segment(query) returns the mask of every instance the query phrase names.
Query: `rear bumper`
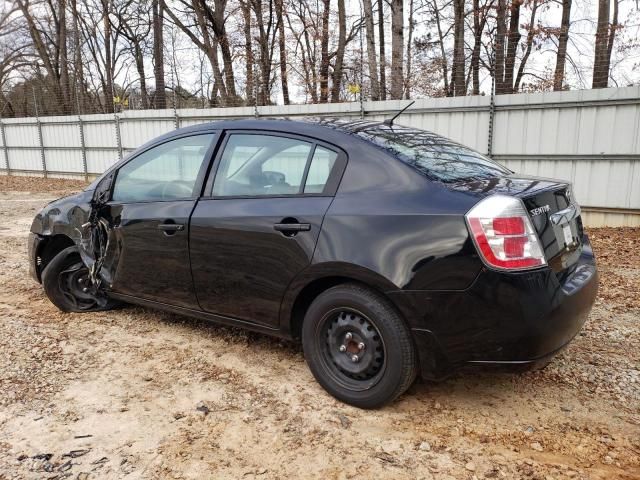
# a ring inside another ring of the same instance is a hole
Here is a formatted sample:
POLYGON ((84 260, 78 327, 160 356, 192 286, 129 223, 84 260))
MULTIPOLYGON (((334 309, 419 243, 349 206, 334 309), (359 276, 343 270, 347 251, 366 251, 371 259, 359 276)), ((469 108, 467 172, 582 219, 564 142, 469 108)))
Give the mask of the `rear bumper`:
POLYGON ((413 291, 391 292, 390 296, 409 321, 420 357, 423 377, 433 379, 445 377, 457 368, 466 364, 491 365, 520 370, 544 365, 579 333, 594 303, 598 286, 598 276, 594 257, 588 239, 585 235, 583 249, 577 262, 563 274, 557 274, 549 268, 511 274, 484 269, 473 284, 465 291, 413 291))

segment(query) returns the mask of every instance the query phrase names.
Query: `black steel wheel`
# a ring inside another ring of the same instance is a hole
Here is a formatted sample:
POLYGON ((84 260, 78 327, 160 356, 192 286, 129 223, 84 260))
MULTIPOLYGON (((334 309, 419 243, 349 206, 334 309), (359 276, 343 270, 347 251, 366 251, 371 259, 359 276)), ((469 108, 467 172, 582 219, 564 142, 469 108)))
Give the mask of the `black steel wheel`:
POLYGON ((63 250, 54 257, 45 268, 42 275, 42 281, 45 292, 50 300, 61 310, 67 312, 81 312, 105 310, 115 307, 116 303, 106 297, 95 289, 90 280, 88 269, 81 260, 77 247, 70 247, 63 250))
POLYGON ((307 311, 303 325, 302 338, 305 357, 314 376, 327 391, 344 402, 363 408, 377 408, 394 400, 410 386, 416 375, 416 357, 410 332, 399 315, 386 299, 368 288, 355 284, 345 284, 331 288, 317 297, 307 311))
POLYGON ((319 343, 318 348, 323 354, 322 359, 325 363, 327 368, 333 375, 335 381, 354 390, 365 390, 376 384, 384 371, 384 361, 385 357, 384 344, 377 329, 372 321, 360 312, 347 308, 330 311, 320 320, 323 324, 322 329, 326 331, 326 336, 318 338, 319 343))

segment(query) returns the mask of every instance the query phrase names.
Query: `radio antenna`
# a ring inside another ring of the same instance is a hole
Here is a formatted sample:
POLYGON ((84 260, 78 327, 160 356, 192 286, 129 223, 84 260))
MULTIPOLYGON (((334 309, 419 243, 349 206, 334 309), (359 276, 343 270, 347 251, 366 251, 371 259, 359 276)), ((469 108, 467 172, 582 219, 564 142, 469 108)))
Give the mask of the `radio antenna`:
POLYGON ((384 121, 383 124, 389 126, 393 126, 393 123, 395 119, 403 113, 411 106, 415 103, 415 101, 411 101, 411 102, 394 115, 393 117, 384 121))

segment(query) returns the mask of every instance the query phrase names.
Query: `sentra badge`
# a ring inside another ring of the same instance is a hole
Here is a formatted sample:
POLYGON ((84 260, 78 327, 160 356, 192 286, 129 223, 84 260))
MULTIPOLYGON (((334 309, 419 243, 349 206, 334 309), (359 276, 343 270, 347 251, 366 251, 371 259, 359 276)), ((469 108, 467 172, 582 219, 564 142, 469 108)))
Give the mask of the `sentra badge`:
POLYGON ((530 210, 530 212, 532 216, 536 216, 546 212, 548 212, 550 211, 550 207, 547 203, 547 205, 541 206, 530 210))

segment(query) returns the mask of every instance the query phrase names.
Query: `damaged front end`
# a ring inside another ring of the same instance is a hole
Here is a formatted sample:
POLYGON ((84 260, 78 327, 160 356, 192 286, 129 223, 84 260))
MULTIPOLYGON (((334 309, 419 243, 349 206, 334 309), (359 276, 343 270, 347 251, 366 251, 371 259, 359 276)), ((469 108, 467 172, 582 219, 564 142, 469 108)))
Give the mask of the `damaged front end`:
POLYGON ((88 270, 88 281, 86 287, 86 292, 94 296, 99 308, 106 308, 109 302, 106 292, 111 288, 112 279, 109 271, 105 266, 108 262, 111 251, 110 247, 113 235, 113 229, 114 223, 107 203, 114 175, 110 174, 99 183, 90 202, 90 209, 87 221, 77 230, 80 235, 77 245, 82 262, 88 270))

